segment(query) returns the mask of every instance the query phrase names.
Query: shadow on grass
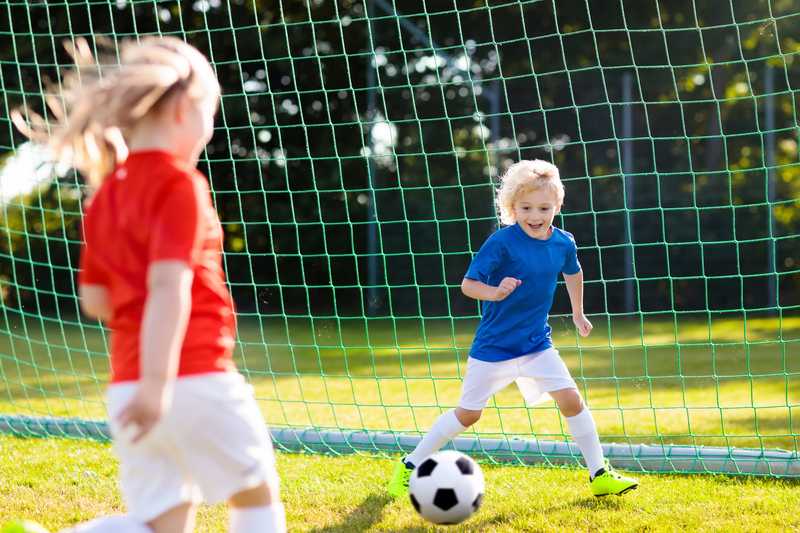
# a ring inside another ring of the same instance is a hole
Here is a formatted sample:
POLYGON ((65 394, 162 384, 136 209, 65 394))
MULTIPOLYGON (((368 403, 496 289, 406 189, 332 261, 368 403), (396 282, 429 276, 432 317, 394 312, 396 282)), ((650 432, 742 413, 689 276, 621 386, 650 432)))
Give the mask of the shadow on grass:
MULTIPOLYGON (((394 530, 394 533, 429 533, 433 531, 484 532, 491 526, 496 527, 506 525, 509 532, 518 530, 512 526, 513 517, 502 513, 481 519, 475 516, 456 526, 437 526, 434 524, 425 522, 420 518, 421 525, 406 527, 402 529, 394 530)), ((476 515, 480 517, 480 510, 476 515)))
POLYGON ((543 510, 543 514, 580 509, 596 511, 609 510, 615 510, 620 508, 622 501, 622 497, 612 496, 607 496, 602 498, 594 497, 586 497, 568 501, 555 505, 543 510))
POLYGON ((394 500, 386 494, 371 494, 365 499, 339 523, 329 526, 310 530, 311 533, 347 533, 357 531, 365 531, 375 524, 381 521, 385 507, 394 500))

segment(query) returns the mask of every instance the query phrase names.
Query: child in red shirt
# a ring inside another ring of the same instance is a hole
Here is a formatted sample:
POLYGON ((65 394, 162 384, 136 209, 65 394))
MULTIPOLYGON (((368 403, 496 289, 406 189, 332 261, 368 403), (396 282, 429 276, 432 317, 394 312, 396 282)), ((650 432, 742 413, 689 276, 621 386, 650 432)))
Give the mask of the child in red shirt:
POLYGON ((74 528, 74 532, 176 532, 192 530, 198 502, 228 501, 231 507, 230 531, 237 533, 285 532, 285 518, 278 494, 278 483, 270 437, 249 385, 236 370, 232 358, 235 329, 234 309, 221 266, 222 233, 205 177, 195 169, 200 153, 213 134, 213 120, 220 98, 219 86, 210 64, 198 50, 178 39, 150 37, 123 45, 119 68, 104 70, 102 77, 85 41, 79 41, 72 53, 80 70, 66 79, 67 111, 53 114, 64 119, 52 130, 28 127, 17 112, 14 122, 34 140, 47 142, 60 160, 66 156, 97 187, 83 220, 84 237, 79 284, 81 307, 87 315, 103 320, 111 329, 111 383, 106 396, 114 448, 120 460, 120 487, 127 505, 128 515, 101 518, 74 528))

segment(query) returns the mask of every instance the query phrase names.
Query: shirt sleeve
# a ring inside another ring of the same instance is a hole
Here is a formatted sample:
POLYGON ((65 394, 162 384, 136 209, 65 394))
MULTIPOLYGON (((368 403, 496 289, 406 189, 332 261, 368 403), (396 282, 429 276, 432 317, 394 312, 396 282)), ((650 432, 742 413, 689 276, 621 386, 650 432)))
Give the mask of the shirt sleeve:
POLYGON ((499 241, 492 234, 482 246, 473 259, 464 277, 482 282, 487 283, 490 277, 495 271, 500 264, 503 256, 503 250, 499 241))
POLYGON ((577 257, 577 246, 573 237, 569 234, 568 244, 564 263, 562 267, 562 273, 569 275, 576 274, 581 271, 581 266, 577 257))
POLYGON ((78 279, 78 285, 99 285, 108 286, 108 280, 102 269, 98 264, 90 247, 83 243, 80 252, 78 279))
POLYGON ((169 185, 161 196, 161 202, 153 217, 148 257, 149 263, 165 260, 179 260, 193 266, 196 262, 202 241, 203 227, 203 215, 209 200, 202 195, 207 194, 191 177, 181 177, 169 185))

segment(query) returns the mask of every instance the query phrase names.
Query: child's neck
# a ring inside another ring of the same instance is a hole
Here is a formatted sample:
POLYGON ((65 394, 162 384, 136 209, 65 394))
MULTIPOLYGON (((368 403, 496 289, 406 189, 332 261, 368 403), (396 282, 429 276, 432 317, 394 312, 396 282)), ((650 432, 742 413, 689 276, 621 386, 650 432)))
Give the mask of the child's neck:
POLYGON ((174 129, 164 125, 147 123, 141 125, 130 132, 127 141, 129 152, 146 151, 157 150, 167 152, 171 154, 178 159, 192 166, 196 166, 199 155, 188 154, 185 150, 180 150, 181 143, 174 129))

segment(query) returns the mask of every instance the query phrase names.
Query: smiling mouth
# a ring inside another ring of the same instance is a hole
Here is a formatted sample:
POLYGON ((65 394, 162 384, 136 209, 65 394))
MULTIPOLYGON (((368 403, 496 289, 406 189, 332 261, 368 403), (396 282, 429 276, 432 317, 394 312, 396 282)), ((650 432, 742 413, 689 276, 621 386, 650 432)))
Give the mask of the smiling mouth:
POLYGON ((539 231, 543 229, 544 229, 544 224, 532 224, 528 223, 528 227, 532 229, 534 231, 539 231))

